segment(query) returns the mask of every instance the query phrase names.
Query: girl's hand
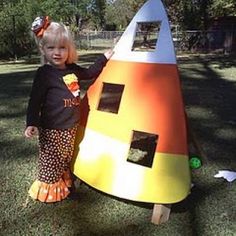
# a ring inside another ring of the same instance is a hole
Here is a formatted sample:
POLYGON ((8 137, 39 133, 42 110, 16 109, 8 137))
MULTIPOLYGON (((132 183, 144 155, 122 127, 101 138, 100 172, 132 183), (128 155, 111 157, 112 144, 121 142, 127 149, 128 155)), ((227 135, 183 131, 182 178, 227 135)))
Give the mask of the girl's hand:
POLYGON ((113 49, 110 49, 104 53, 104 56, 109 60, 112 56, 114 53, 113 49))
POLYGON ((30 138, 34 136, 34 135, 38 135, 38 131, 39 132, 37 127, 33 126, 29 126, 25 129, 24 133, 25 137, 30 138))

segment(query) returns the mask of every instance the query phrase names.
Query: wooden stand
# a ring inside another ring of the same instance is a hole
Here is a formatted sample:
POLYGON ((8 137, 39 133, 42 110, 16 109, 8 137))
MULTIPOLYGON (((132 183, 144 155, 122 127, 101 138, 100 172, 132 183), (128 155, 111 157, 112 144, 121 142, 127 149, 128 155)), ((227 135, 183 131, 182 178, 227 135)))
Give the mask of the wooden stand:
POLYGON ((151 222, 154 224, 158 225, 164 223, 168 221, 171 209, 171 204, 164 204, 166 205, 160 204, 154 204, 153 212, 151 222))

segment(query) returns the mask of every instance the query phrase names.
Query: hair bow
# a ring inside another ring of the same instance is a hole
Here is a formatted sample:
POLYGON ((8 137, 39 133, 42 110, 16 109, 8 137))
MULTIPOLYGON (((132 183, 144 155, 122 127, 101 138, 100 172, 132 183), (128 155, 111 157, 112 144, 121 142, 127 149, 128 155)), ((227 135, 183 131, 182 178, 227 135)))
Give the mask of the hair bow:
POLYGON ((33 21, 31 29, 37 37, 42 37, 44 32, 50 24, 50 21, 48 16, 42 16, 35 18, 34 23, 33 21))

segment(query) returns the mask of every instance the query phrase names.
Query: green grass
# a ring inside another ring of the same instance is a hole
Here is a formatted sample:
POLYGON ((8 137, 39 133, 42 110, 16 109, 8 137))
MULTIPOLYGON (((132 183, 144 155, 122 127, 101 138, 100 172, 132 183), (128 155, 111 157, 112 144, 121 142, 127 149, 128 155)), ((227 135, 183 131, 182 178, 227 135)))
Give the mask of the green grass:
MULTIPOLYGON (((192 171, 192 181, 195 185, 189 197, 180 203, 173 204, 169 222, 158 226, 154 225, 150 222, 152 211, 152 204, 142 204, 115 198, 102 193, 84 184, 77 189, 79 199, 75 200, 67 199, 59 203, 51 204, 44 204, 27 198, 27 191, 35 177, 37 165, 37 139, 25 140, 23 133, 25 125, 25 112, 33 76, 38 64, 30 64, 25 62, 13 63, 4 62, 0 63, 0 164, 0 177, 1 181, 0 204, 1 215, 0 220, 0 235, 6 236, 11 235, 39 235, 46 236, 50 235, 65 236, 152 236, 157 235, 166 236, 236 236, 236 182, 229 183, 225 180, 212 177, 221 169, 227 169, 236 170, 236 153, 235 149, 236 131, 236 61, 234 57, 201 57, 183 57, 179 59, 180 71, 184 98, 187 112, 191 126, 195 133, 198 141, 202 147, 207 159, 203 159, 203 166, 199 169, 192 171)), ((81 65, 88 66, 98 54, 94 53, 82 53, 80 59, 81 65)))

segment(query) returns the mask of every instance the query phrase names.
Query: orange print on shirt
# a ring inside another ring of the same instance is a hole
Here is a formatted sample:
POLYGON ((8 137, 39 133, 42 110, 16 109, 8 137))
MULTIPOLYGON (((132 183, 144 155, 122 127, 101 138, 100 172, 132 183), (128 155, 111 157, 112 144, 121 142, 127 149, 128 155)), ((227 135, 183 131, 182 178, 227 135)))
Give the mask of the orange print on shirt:
POLYGON ((78 96, 79 95, 80 87, 78 81, 78 79, 76 75, 72 73, 73 74, 69 74, 63 77, 63 80, 67 87, 72 93, 74 96, 78 96))

